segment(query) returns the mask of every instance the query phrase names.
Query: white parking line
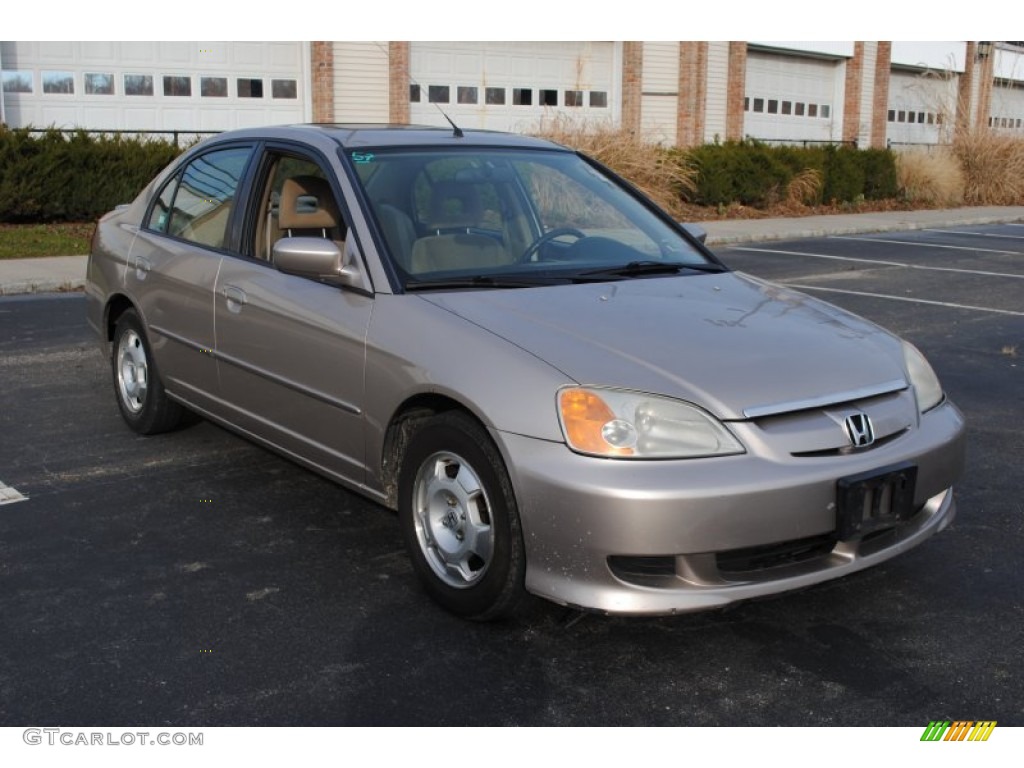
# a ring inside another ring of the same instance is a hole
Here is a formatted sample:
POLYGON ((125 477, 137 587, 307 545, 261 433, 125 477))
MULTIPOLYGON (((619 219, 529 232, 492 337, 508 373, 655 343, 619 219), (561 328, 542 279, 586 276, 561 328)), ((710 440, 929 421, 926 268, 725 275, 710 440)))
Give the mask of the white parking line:
POLYGON ((1024 239, 1024 235, 1013 235, 993 233, 975 232, 970 232, 957 230, 939 229, 928 229, 926 228, 919 231, 947 234, 965 235, 981 237, 988 237, 1010 239, 1024 239))
POLYGON ((857 262, 861 263, 930 271, 937 271, 984 276, 1024 279, 1024 274, 1015 274, 989 271, 919 265, 885 260, 880 260, 834 255, 750 247, 732 247, 730 250, 810 257, 833 260, 857 262))
POLYGON ((12 487, 8 486, 1 481, 0 482, 0 505, 26 500, 28 498, 12 487))
POLYGON ((1021 251, 1012 251, 989 249, 985 249, 962 246, 958 246, 926 243, 919 241, 906 241, 868 237, 860 237, 835 235, 829 237, 829 239, 852 240, 863 242, 883 243, 890 244, 909 245, 918 247, 937 248, 967 251, 978 253, 990 253, 1010 255, 1024 255, 1021 251))
POLYGON ((805 285, 793 283, 783 283, 781 284, 797 290, 808 291, 816 291, 861 296, 937 306, 1007 315, 1024 317, 1024 312, 966 305, 955 303, 913 298, 908 297, 824 287, 805 285))

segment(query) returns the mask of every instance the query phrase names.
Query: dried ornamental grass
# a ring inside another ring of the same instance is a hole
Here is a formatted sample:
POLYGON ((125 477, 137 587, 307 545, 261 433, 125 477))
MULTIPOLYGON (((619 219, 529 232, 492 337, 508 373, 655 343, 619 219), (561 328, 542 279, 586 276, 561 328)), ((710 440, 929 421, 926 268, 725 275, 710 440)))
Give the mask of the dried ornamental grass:
POLYGON ((533 134, 580 151, 608 167, 628 180, 673 216, 680 218, 683 212, 681 195, 695 192, 696 170, 686 162, 681 153, 669 151, 659 145, 647 142, 628 131, 603 122, 584 122, 561 116, 544 120, 533 134))
POLYGON ((898 184, 902 195, 907 201, 939 206, 956 206, 962 204, 964 199, 964 174, 955 156, 946 147, 935 147, 931 151, 911 150, 897 154, 896 159, 898 184))
POLYGON ((964 173, 964 197, 966 203, 979 205, 1024 205, 1024 139, 982 129, 958 134, 954 139, 953 150, 964 173))

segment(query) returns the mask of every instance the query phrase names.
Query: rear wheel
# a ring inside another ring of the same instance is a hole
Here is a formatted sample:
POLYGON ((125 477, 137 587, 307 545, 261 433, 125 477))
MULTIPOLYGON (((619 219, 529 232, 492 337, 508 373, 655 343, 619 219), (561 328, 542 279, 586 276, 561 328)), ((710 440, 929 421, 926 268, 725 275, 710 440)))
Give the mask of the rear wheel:
POLYGON ((525 558, 520 523, 511 484, 498 451, 484 429, 470 417, 458 412, 446 412, 423 421, 411 438, 404 455, 399 480, 399 513, 404 539, 415 568, 428 593, 445 608, 461 616, 479 621, 507 616, 517 608, 524 595, 525 558))
POLYGON ((135 310, 129 309, 120 316, 115 327, 113 343, 112 368, 114 390, 122 416, 132 429, 141 434, 154 434, 175 428, 182 420, 184 409, 167 397, 154 362, 143 326, 135 310))

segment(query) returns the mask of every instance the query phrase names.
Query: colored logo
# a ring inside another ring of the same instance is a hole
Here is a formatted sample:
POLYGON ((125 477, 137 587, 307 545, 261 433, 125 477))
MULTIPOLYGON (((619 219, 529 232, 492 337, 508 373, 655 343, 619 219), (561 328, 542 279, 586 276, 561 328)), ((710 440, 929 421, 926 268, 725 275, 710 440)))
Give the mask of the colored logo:
POLYGON ((997 721, 930 721, 920 740, 925 741, 987 741, 997 724, 997 721))

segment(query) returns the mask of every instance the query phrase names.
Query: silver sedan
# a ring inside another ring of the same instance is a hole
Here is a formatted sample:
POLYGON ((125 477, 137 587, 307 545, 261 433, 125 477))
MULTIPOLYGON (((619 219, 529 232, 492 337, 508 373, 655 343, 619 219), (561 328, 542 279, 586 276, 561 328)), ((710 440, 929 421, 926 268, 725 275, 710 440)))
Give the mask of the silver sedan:
POLYGON ((612 173, 571 150, 537 139, 494 133, 420 128, 320 125, 229 132, 192 148, 156 178, 134 201, 100 220, 88 268, 88 318, 110 360, 115 399, 128 426, 145 435, 170 430, 192 410, 397 511, 409 554, 427 592, 451 611, 476 620, 508 615, 531 593, 567 605, 611 613, 652 614, 695 611, 814 584, 874 565, 909 549, 949 524, 955 513, 952 485, 964 466, 964 424, 921 352, 883 329, 823 302, 728 270, 693 235, 612 173))

